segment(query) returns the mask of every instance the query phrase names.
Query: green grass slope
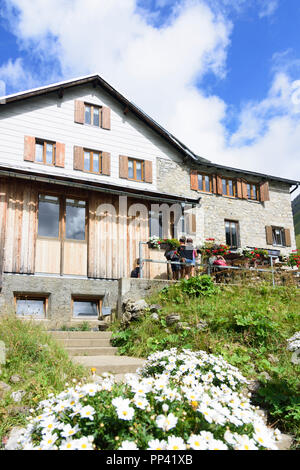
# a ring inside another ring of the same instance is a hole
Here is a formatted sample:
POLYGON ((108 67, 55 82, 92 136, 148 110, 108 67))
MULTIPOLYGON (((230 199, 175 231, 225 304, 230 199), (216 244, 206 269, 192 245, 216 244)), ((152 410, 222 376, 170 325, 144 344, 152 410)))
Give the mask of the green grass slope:
POLYGON ((225 287, 215 290, 206 286, 202 294, 198 295, 194 282, 189 294, 186 283, 180 283, 147 300, 152 303, 158 303, 162 306, 158 321, 152 318, 150 311, 137 321, 131 322, 129 327, 125 328, 119 323, 113 324, 113 344, 119 348, 119 354, 123 354, 144 357, 153 352, 174 347, 205 351, 219 355, 238 368, 248 379, 260 380, 261 386, 255 399, 257 404, 261 404, 269 411, 271 424, 277 422, 283 431, 293 433, 300 446, 300 397, 299 366, 291 362, 292 353, 286 350, 286 340, 300 329, 299 307, 300 303, 300 291, 295 288, 247 287, 225 287), (169 314, 179 314, 182 325, 168 325, 166 319, 169 314))

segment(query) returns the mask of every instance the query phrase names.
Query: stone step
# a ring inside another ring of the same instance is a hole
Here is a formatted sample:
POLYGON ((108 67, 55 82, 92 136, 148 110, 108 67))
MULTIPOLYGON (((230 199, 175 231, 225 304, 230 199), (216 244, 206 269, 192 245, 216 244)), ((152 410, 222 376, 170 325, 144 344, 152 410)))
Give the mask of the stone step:
POLYGON ((135 373, 137 369, 143 365, 145 361, 144 359, 130 357, 124 356, 74 356, 72 360, 90 369, 92 368, 96 368, 96 374, 101 374, 105 372, 109 372, 114 374, 118 374, 135 373))
POLYGON ((117 351, 117 348, 109 347, 66 347, 65 349, 68 353, 69 355, 74 356, 90 356, 115 355, 117 351))
POLYGON ((71 347, 87 347, 85 348, 94 347, 109 347, 111 346, 110 341, 109 339, 82 339, 78 338, 80 339, 57 339, 57 340, 60 344, 66 348, 71 347))
POLYGON ((50 334, 56 339, 108 339, 110 338, 112 333, 108 331, 49 331, 50 334))

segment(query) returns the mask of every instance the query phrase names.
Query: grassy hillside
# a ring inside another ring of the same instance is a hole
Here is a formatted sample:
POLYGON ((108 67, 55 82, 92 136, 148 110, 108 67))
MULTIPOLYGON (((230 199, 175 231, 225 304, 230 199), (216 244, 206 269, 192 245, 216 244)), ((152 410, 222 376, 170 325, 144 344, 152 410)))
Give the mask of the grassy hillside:
POLYGON ((7 352, 5 365, 1 365, 0 369, 0 449, 2 440, 13 426, 25 426, 29 408, 34 408, 39 401, 47 398, 49 393, 58 393, 65 389, 65 384, 73 379, 82 379, 86 374, 83 368, 72 363, 67 354, 42 327, 31 321, 23 321, 12 315, 7 316, 0 316, 0 340, 4 341, 7 352), (24 392, 21 402, 15 402, 12 397, 12 393, 20 390, 24 392), (3 384, 8 384, 11 388, 6 393, 3 384))
POLYGON ((299 314, 300 292, 296 288, 244 287, 225 287, 214 291, 214 287, 205 286, 204 295, 197 296, 197 286, 194 284, 189 291, 187 282, 166 289, 149 299, 150 303, 159 303, 162 307, 156 321, 149 311, 138 321, 131 322, 129 328, 122 328, 118 322, 113 327, 114 345, 119 347, 119 353, 143 357, 158 350, 174 347, 205 351, 222 356, 233 365, 238 367, 247 378, 261 381, 261 386, 256 397, 257 402, 269 410, 271 423, 277 423, 283 431, 296 434, 300 446, 300 408, 299 365, 294 365, 291 361, 291 353, 286 350, 286 339, 292 336, 295 332, 300 330, 300 318, 299 314), (167 325, 167 317, 171 314, 180 315, 181 324, 167 325))

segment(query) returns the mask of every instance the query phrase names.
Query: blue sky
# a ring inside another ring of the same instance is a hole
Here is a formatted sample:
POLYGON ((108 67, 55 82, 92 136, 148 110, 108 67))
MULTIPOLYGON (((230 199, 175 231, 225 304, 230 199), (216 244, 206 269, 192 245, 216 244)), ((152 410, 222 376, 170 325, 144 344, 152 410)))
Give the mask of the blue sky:
POLYGON ((300 86, 300 10, 300 0, 113 0, 109 2, 98 0, 3 0, 0 12, 0 89, 7 94, 91 73, 98 72, 113 85, 136 103, 200 155, 218 163, 300 179, 299 151, 300 147, 300 105, 291 99, 300 86))

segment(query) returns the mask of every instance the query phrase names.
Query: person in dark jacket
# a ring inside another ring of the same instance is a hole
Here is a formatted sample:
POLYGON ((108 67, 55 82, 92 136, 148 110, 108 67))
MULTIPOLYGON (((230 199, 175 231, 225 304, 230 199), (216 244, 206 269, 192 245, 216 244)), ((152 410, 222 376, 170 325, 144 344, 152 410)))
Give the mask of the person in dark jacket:
POLYGON ((136 268, 131 271, 131 278, 139 278, 140 276, 140 259, 137 259, 136 262, 136 266, 137 264, 136 268))

